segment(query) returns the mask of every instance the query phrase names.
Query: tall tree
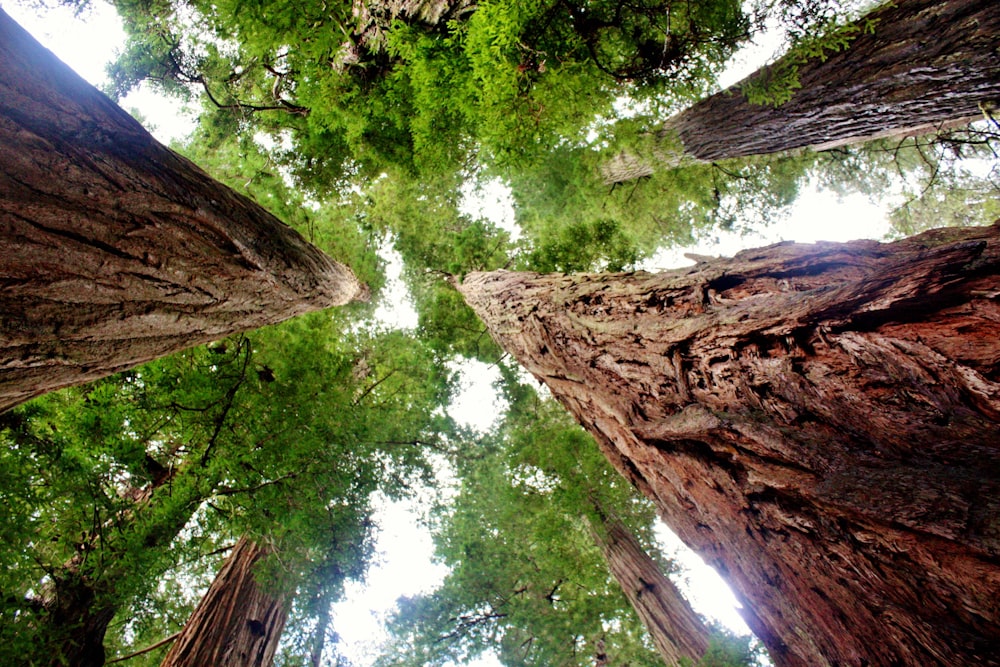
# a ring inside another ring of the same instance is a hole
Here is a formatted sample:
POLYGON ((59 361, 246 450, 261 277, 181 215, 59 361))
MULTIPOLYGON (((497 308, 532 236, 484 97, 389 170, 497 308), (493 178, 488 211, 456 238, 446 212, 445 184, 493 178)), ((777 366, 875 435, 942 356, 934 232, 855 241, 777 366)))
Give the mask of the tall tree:
POLYGON ((4 13, 0 12, 0 203, 6 246, 0 271, 4 280, 0 411, 54 388, 98 378, 168 353, 313 310, 361 298, 365 292, 348 268, 329 259, 265 210, 211 179, 194 165, 157 143, 138 123, 44 49, 4 13))
POLYGON ((648 174, 657 161, 675 164, 688 160, 708 161, 809 147, 816 151, 885 136, 903 136, 931 132, 949 124, 966 124, 994 107, 1000 97, 1000 65, 993 56, 1000 31, 1000 8, 991 0, 901 0, 887 4, 852 24, 833 29, 826 37, 807 38, 780 60, 729 89, 709 97, 669 120, 657 133, 658 141, 645 156, 625 153, 603 166, 606 181, 617 182, 648 174))
POLYGON ((290 607, 289 593, 269 591, 266 584, 257 581, 257 565, 273 551, 242 536, 235 546, 193 614, 161 663, 161 667, 200 667, 206 665, 217 667, 271 667, 290 607))
MULTIPOLYGON (((652 534, 653 508, 610 468, 589 436, 551 399, 541 399, 532 388, 519 382, 514 373, 505 372, 504 394, 512 404, 502 423, 475 445, 461 445, 453 452, 460 489, 439 521, 436 533, 437 556, 452 568, 441 589, 419 598, 406 600, 390 628, 396 640, 379 663, 386 665, 455 663, 482 651, 495 650, 502 664, 588 666, 596 664, 673 665, 698 663, 711 647, 741 643, 709 630, 666 576, 673 565, 661 556, 652 534)), ((733 654, 725 664, 747 664, 733 654)))
POLYGON ((595 540, 600 547, 611 572, 642 621, 665 664, 678 666, 683 658, 693 663, 699 661, 709 649, 710 630, 693 610, 677 588, 663 572, 660 566, 651 558, 635 536, 622 522, 612 517, 603 516, 601 524, 591 527, 595 540))
POLYGON ((1000 225, 986 228, 936 230, 898 243, 781 244, 669 273, 601 275, 470 274, 460 288, 501 345, 539 378, 595 437, 614 466, 655 502, 663 518, 683 540, 727 576, 747 605, 747 620, 778 665, 1000 664, 1000 564, 1000 448, 1000 336, 997 313, 1000 225))

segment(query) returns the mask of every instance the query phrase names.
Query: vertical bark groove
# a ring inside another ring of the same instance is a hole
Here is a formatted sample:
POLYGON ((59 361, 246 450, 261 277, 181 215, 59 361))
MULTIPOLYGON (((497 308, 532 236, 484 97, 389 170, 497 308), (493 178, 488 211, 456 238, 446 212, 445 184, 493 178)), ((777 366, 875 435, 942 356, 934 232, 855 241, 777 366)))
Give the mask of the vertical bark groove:
POLYGON ((541 380, 595 437, 614 465, 656 503, 667 524, 731 582, 748 611, 748 622, 780 665, 1000 665, 1000 233, 996 227, 938 230, 897 243, 781 244, 673 272, 602 275, 470 274, 460 288, 500 344, 541 380))
POLYGON ((282 597, 274 597, 259 586, 254 578, 254 567, 270 553, 268 549, 252 542, 243 537, 237 543, 208 590, 161 664, 162 667, 268 667, 272 663, 288 614, 290 601, 282 597))
POLYGON ((5 245, 0 264, 0 411, 48 390, 101 377, 171 352, 317 309, 364 297, 364 290, 348 268, 327 258, 291 229, 245 197, 216 182, 190 162, 157 143, 136 121, 70 70, 0 10, 0 229, 5 245))

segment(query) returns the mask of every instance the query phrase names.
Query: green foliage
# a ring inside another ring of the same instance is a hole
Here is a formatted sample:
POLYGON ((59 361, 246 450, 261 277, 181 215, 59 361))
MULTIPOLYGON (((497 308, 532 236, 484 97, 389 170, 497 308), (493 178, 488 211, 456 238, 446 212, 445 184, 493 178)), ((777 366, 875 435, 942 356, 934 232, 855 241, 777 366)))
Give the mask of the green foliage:
MULTIPOLYGON (((680 169, 659 169, 644 177, 609 186, 600 176, 598 165, 608 165, 609 157, 623 151, 642 150, 643 138, 637 137, 603 150, 564 147, 552 153, 550 160, 521 170, 510 179, 519 224, 528 239, 528 249, 516 260, 518 268, 543 271, 627 270, 662 247, 690 244, 695 237, 720 229, 729 231, 747 229, 777 221, 785 214, 803 185, 809 182, 816 159, 814 154, 762 158, 695 165, 680 169)), ((638 125, 626 129, 629 137, 638 125)), ((643 152, 632 153, 642 160, 643 152)))
POLYGON ((858 193, 868 196, 874 204, 884 204, 890 196, 899 203, 889 213, 892 237, 901 238, 937 227, 993 224, 1000 216, 1000 175, 997 168, 997 157, 1000 153, 1000 134, 987 123, 978 123, 968 128, 921 137, 882 140, 855 147, 845 147, 819 154, 811 175, 820 186, 842 195, 858 193))
POLYGON ((813 60, 824 62, 832 54, 846 50, 857 36, 873 33, 877 24, 877 19, 866 18, 848 23, 840 16, 828 16, 809 31, 796 37, 790 49, 777 61, 740 86, 740 90, 751 104, 779 106, 789 101, 800 87, 799 72, 801 67, 813 60))
MULTIPOLYGON (((0 416, 0 500, 8 510, 0 534, 0 663, 47 664, 94 614, 114 615, 106 643, 112 656, 153 643, 180 627, 232 542, 244 533, 274 543, 278 553, 262 573, 270 586, 298 593, 288 631, 290 651, 304 654, 314 628, 348 579, 362 576, 372 551, 371 494, 399 497, 434 477, 427 448, 448 448, 459 483, 436 528, 439 558, 453 568, 441 591, 400 602, 393 654, 382 664, 446 664, 495 647, 505 664, 590 665, 600 645, 615 664, 659 664, 640 623, 608 574, 588 525, 610 510, 659 558, 650 532, 653 511, 606 463, 588 436, 553 401, 541 399, 503 367, 510 410, 493 433, 457 448, 455 430, 443 410, 454 388, 444 360, 456 354, 496 363, 503 355, 449 282, 471 271, 512 268, 548 271, 628 270, 666 243, 684 243, 713 230, 743 230, 779 218, 810 179, 836 191, 880 195, 902 179, 905 202, 893 215, 895 234, 908 234, 938 223, 977 224, 1000 218, 997 176, 957 168, 958 157, 996 159, 996 136, 953 133, 932 144, 917 140, 828 153, 726 162, 666 170, 614 186, 605 183, 600 166, 622 152, 655 162, 659 139, 653 131, 665 112, 713 87, 713 73, 753 27, 736 0, 549 3, 491 0, 476 4, 444 3, 441 21, 349 2, 117 0, 131 37, 112 73, 111 93, 120 96, 143 80, 206 106, 197 133, 178 148, 230 186, 266 207, 356 272, 378 294, 385 281, 377 251, 390 243, 400 254, 420 322, 413 333, 371 330, 371 306, 354 305, 202 347, 90 385, 52 394, 0 416), (462 183, 497 176, 511 186, 523 240, 460 211, 462 183)), ((796 19, 789 32, 797 44, 790 57, 743 91, 757 103, 779 104, 795 92, 802 63, 843 49, 870 24, 843 24, 826 0, 777 2, 796 19)), ((750 665, 757 653, 746 640, 719 637, 701 665, 750 665)), ((157 664, 155 651, 129 664, 157 664)))
POLYGON ((590 665, 601 649, 617 664, 660 664, 645 635, 645 631, 609 572, 589 526, 602 512, 612 511, 630 525, 651 552, 657 554, 651 535, 653 511, 607 464, 588 435, 552 399, 541 400, 530 387, 520 384, 511 370, 505 368, 505 393, 511 406, 502 424, 473 447, 468 444, 455 452, 454 464, 459 480, 457 494, 440 520, 436 540, 438 557, 452 568, 441 589, 427 596, 400 600, 398 613, 391 628, 396 640, 380 661, 381 665, 431 665, 462 661, 492 648, 507 665, 590 665))
POLYGON ((185 352, 95 384, 44 396, 3 417, 0 475, 17 481, 0 489, 10 513, 2 547, 3 638, 0 663, 42 664, 91 614, 105 609, 120 613, 125 625, 113 624, 108 643, 114 654, 163 637, 184 620, 191 607, 177 605, 175 585, 157 586, 158 579, 173 569, 204 576, 205 568, 191 570, 189 563, 246 533, 273 541, 280 556, 266 571, 267 584, 287 591, 308 583, 319 569, 326 573, 322 583, 324 599, 337 598, 344 579, 361 577, 371 550, 370 496, 377 490, 392 497, 404 494, 413 480, 425 479, 432 473, 420 443, 433 440, 451 425, 439 412, 451 392, 451 378, 433 351, 401 333, 353 333, 329 314, 316 313, 256 333, 185 352), (72 590, 92 597, 91 602, 73 603, 72 590))
POLYGON ((713 632, 709 642, 709 647, 702 659, 695 663, 685 659, 681 659, 681 667, 751 667, 761 664, 761 659, 766 657, 766 652, 761 644, 751 636, 736 636, 721 628, 716 628, 713 632))
MULTIPOLYGON (((234 0, 173 4, 167 0, 121 0, 118 4, 130 34, 127 48, 112 70, 111 92, 119 96, 143 80, 172 93, 204 95, 210 106, 232 114, 241 132, 280 125, 291 130, 298 153, 321 157, 325 168, 338 174, 356 167, 373 176, 390 166, 423 174, 458 172, 480 153, 498 164, 516 165, 566 140, 575 140, 595 118, 614 116, 613 102, 624 95, 654 103, 702 93, 710 76, 749 33, 751 27, 737 0, 713 0, 693 4, 650 0, 641 2, 533 3, 520 0, 491 0, 474 6, 445 2, 440 16, 408 6, 391 11, 375 3, 356 14, 352 2, 250 3, 234 0)), ((319 178, 313 163, 308 173, 319 178)))

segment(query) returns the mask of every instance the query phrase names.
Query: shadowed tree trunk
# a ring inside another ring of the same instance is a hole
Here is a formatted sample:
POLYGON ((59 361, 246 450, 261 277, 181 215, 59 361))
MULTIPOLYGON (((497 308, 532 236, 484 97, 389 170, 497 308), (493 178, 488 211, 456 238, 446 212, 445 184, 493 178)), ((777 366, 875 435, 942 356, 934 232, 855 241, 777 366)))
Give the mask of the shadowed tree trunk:
POLYGON ((592 526, 592 533, 606 560, 610 571, 647 629, 659 654, 668 666, 677 666, 683 657, 695 663, 706 653, 709 643, 709 630, 655 561, 649 555, 628 528, 619 521, 607 516, 598 526, 592 526))
MULTIPOLYGON (((104 641, 109 625, 123 603, 115 589, 120 577, 128 576, 122 568, 135 566, 134 560, 122 561, 120 551, 98 543, 127 531, 139 512, 176 479, 181 470, 172 466, 163 470, 147 485, 129 490, 125 495, 132 503, 130 507, 121 510, 100 529, 84 534, 76 554, 58 569, 50 572, 48 577, 39 587, 41 594, 29 601, 38 617, 24 620, 39 628, 44 627, 46 643, 36 645, 36 654, 25 657, 27 663, 40 665, 48 663, 55 667, 100 667, 105 664, 106 656, 104 641), (96 559, 101 563, 95 573, 93 565, 96 559), (100 549, 107 549, 98 556, 92 555, 100 549)), ((146 531, 143 546, 150 550, 167 547, 188 521, 198 504, 177 502, 177 510, 162 524, 146 531)))
POLYGON ((269 550, 242 537, 238 542, 161 664, 161 667, 268 667, 273 661, 289 610, 290 600, 283 597, 274 597, 257 583, 254 574, 255 565, 268 555, 269 550))
POLYGON ((177 350, 313 310, 363 297, 364 290, 347 267, 334 262, 256 204, 210 178, 196 166, 157 143, 136 121, 70 70, 0 11, 0 219, 4 248, 0 256, 0 411, 54 388, 95 379, 177 350))
POLYGON ((824 61, 816 57, 798 68, 801 87, 781 106, 751 104, 741 90, 748 82, 765 80, 789 61, 787 57, 727 90, 707 98, 668 121, 658 134, 660 141, 654 156, 620 155, 601 169, 607 183, 627 181, 652 170, 657 161, 669 167, 691 159, 706 161, 777 152, 804 147, 821 150, 882 137, 925 134, 946 126, 962 125, 983 116, 980 105, 1000 105, 1000 60, 996 56, 1000 40, 1000 4, 993 0, 897 0, 863 18, 858 26, 873 25, 871 32, 863 28, 843 52, 829 53, 824 61))
POLYGON ((747 607, 747 622, 780 666, 861 665, 1000 665, 1000 278, 1000 226, 937 230, 898 243, 782 244, 661 274, 543 275, 500 272, 469 275, 460 289, 500 344, 549 387, 595 437, 612 463, 656 504, 667 524, 730 581, 747 607))

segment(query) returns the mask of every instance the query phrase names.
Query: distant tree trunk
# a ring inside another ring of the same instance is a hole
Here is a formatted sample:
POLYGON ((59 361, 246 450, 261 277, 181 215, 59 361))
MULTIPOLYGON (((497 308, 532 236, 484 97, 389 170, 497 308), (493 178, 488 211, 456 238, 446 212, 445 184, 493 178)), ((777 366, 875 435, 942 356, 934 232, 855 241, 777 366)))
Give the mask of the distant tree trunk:
POLYGON ((210 178, 196 166, 157 143, 136 121, 66 67, 0 10, 0 227, 4 246, 0 259, 0 411, 54 388, 95 379, 177 350, 313 310, 362 298, 365 291, 347 267, 334 262, 256 204, 210 178))
MULTIPOLYGON (((647 169, 657 162, 675 165, 691 159, 706 161, 777 152, 806 147, 818 150, 890 136, 926 134, 949 124, 954 127, 984 116, 979 106, 1000 104, 1000 60, 996 56, 1000 40, 1000 4, 993 0, 896 0, 864 17, 858 25, 874 22, 872 32, 863 31, 841 52, 828 54, 825 60, 815 58, 799 67, 799 88, 790 100, 779 106, 751 104, 741 90, 748 82, 764 80, 788 58, 758 72, 739 84, 701 101, 666 123, 655 156, 631 157, 631 162, 648 162, 647 169)), ((634 179, 635 165, 623 170, 621 156, 603 167, 603 176, 608 183, 634 179)))
POLYGON ((322 667, 322 658, 326 643, 326 639, 331 619, 331 603, 327 602, 322 608, 319 614, 312 639, 310 650, 310 663, 311 667, 322 667))
POLYGON ((475 0, 363 0, 353 3, 354 26, 351 34, 334 57, 331 64, 336 70, 359 65, 369 68, 387 65, 387 61, 380 62, 376 56, 384 56, 387 50, 386 33, 390 31, 394 22, 401 22, 413 25, 438 26, 448 21, 464 19, 478 7, 475 0))
POLYGON ((936 230, 898 243, 781 244, 661 274, 543 275, 500 272, 468 275, 460 288, 500 344, 547 386, 594 435, 611 462, 655 503, 667 524, 731 582, 747 607, 746 619, 779 666, 866 665, 1000 665, 1000 227, 936 230))
POLYGON ((285 597, 274 597, 259 586, 254 576, 255 565, 268 555, 269 550, 244 538, 239 540, 203 598, 161 664, 162 667, 268 667, 272 662, 288 615, 290 600, 285 597))
POLYGON ((603 519, 600 525, 592 526, 592 533, 608 564, 610 571, 647 629, 657 650, 667 665, 672 667, 678 665, 683 657, 697 663, 708 649, 710 632, 679 591, 645 550, 629 529, 618 520, 608 517, 603 519))

